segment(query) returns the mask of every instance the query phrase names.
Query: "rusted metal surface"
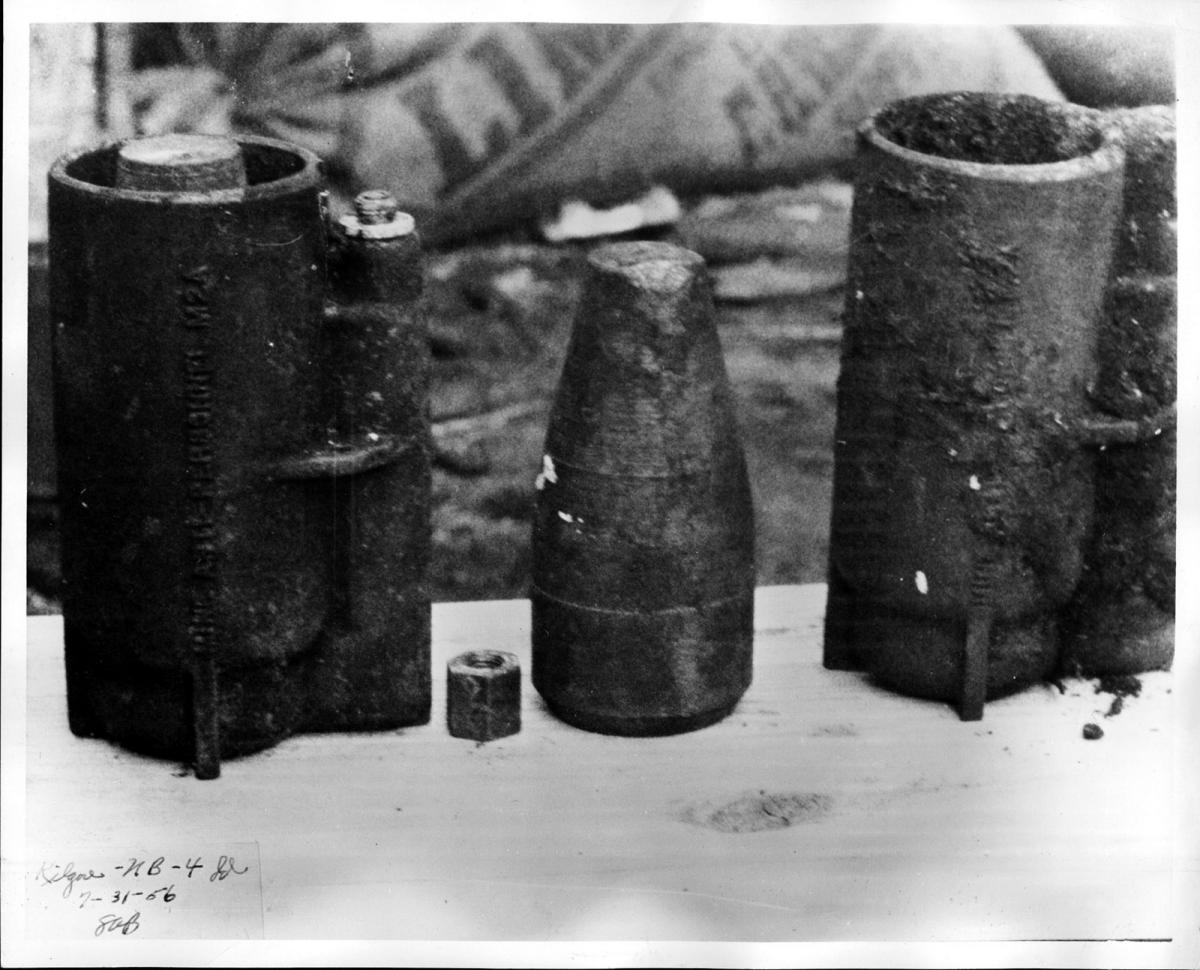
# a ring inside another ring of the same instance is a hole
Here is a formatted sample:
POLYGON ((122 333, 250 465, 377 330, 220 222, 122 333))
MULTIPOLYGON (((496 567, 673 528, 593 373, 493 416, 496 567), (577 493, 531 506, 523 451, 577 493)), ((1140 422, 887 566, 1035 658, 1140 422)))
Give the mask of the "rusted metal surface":
POLYGON ((1098 412, 1088 392, 1101 368, 1100 333, 1122 207, 1123 149, 1096 115, 1023 97, 953 94, 897 101, 863 126, 853 219, 838 411, 825 660, 829 667, 866 669, 894 690, 957 702, 965 719, 982 717, 984 700, 1041 679, 1059 664, 1062 613, 1079 584, 1092 523, 1096 476, 1095 446, 1154 438, 1162 413, 1140 422, 1098 412))
POLYGON ((518 733, 521 727, 521 673, 517 657, 511 653, 493 650, 477 650, 461 654, 449 662, 447 669, 447 726, 452 736, 482 743, 518 733))
POLYGON ((1104 412, 1133 423, 1153 425, 1144 441, 1109 443, 1098 455, 1094 531, 1084 562, 1082 581, 1068 614, 1064 668, 1088 675, 1122 674, 1170 667, 1174 654, 1176 491, 1176 429, 1160 417, 1176 400, 1177 261, 1176 144, 1174 112, 1165 106, 1105 112, 1100 121, 1114 127, 1127 155, 1123 214, 1119 228, 1109 304, 1099 332, 1099 373, 1093 395, 1104 412))
POLYGON ((727 376, 711 313, 711 295, 703 261, 697 254, 665 243, 626 243, 601 247, 589 257, 589 273, 548 428, 533 531, 533 682, 554 713, 571 724, 599 732, 632 735, 673 734, 713 723, 731 711, 751 681, 754 580, 753 517, 749 487, 727 376))
POLYGON ((374 729, 426 722, 429 716, 429 433, 426 412, 428 350, 416 300, 421 289, 420 245, 412 231, 384 240, 328 234, 317 157, 283 142, 242 137, 236 143, 247 185, 200 182, 200 190, 116 188, 120 144, 64 157, 50 173, 50 269, 63 544, 64 606, 70 723, 79 735, 105 737, 150 754, 194 761, 198 777, 215 777, 221 759, 266 747, 297 731, 374 729))

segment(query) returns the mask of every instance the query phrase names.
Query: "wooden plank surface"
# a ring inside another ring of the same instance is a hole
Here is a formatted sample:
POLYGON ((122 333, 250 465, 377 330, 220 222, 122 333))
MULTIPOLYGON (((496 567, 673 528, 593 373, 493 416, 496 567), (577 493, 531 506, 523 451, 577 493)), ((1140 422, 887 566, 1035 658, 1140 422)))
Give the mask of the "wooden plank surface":
POLYGON ((102 741, 75 739, 66 724, 60 617, 28 620, 27 864, 73 845, 255 844, 261 871, 261 934, 265 939, 632 940, 1163 940, 1173 933, 1172 676, 1161 672, 1142 676, 1143 692, 1106 720, 1110 695, 1095 693, 1092 681, 1067 681, 1065 694, 1047 685, 989 704, 983 722, 962 724, 950 707, 885 693, 859 674, 823 670, 820 649, 823 585, 759 590, 754 684, 730 719, 694 734, 654 739, 607 738, 570 728, 551 717, 528 682, 528 603, 520 601, 438 605, 434 610, 434 719, 429 725, 397 732, 297 737, 268 752, 226 763, 220 781, 198 782, 173 763, 145 759, 102 741), (522 733, 485 745, 450 738, 444 726, 444 662, 463 650, 485 645, 520 655, 525 679, 522 733), (1103 725, 1102 740, 1081 738, 1086 721, 1103 725))

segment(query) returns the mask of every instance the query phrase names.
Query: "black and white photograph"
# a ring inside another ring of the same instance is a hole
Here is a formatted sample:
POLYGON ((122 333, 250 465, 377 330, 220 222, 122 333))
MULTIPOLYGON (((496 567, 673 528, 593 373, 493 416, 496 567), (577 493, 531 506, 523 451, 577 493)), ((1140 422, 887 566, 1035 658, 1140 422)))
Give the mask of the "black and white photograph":
POLYGON ((6 4, 4 116, 2 963, 6 966, 1200 967, 1200 610, 1194 602, 1200 522, 1200 337, 1195 263, 1200 159, 1200 8, 1184 0, 1017 2, 377 3, 6 4))

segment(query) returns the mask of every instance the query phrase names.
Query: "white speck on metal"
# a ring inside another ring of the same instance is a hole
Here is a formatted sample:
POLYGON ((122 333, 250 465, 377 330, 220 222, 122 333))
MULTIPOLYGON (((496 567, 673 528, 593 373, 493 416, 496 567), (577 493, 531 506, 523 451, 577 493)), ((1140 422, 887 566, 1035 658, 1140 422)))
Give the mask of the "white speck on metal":
POLYGON ((564 511, 559 510, 557 514, 559 518, 563 521, 567 523, 572 523, 575 521, 574 517, 570 514, 564 511))
POLYGON ((971 490, 978 491, 981 489, 981 485, 977 476, 973 474, 970 476, 968 484, 971 490))
POLYGON ((535 480, 535 487, 538 491, 542 491, 547 483, 553 484, 557 484, 557 477, 555 467, 551 457, 547 454, 543 456, 543 465, 542 470, 537 476, 535 480))
POLYGON ((923 571, 918 570, 915 574, 915 582, 918 592, 923 595, 928 595, 929 585, 926 575, 923 571))

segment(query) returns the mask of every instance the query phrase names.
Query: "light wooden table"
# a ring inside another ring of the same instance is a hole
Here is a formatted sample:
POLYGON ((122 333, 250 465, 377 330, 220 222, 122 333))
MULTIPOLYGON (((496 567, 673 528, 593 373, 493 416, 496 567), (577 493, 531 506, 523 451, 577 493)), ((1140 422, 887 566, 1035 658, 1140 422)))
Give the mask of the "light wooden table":
MULTIPOLYGON (((259 878, 228 897, 230 935, 274 939, 618 940, 1169 940, 1175 933, 1171 673, 1150 673, 1117 717, 1103 718, 1111 698, 1085 680, 1068 681, 1065 695, 1047 685, 989 704, 983 722, 962 724, 951 707, 888 694, 859 674, 823 670, 820 650, 823 585, 758 590, 754 684, 732 716, 707 730, 663 739, 622 739, 586 733, 554 720, 528 682, 529 616, 525 600, 434 607, 434 718, 428 726, 387 733, 296 737, 265 753, 225 763, 220 781, 198 782, 176 764, 143 758, 105 742, 75 738, 67 730, 60 617, 28 619, 27 867, 90 853, 216 853, 234 845, 259 878), (460 651, 484 646, 512 651, 523 659, 524 723, 521 734, 482 746, 449 737, 444 725, 445 662, 460 651), (1102 724, 1102 740, 1082 739, 1085 722, 1102 724)), ((147 903, 141 925, 147 938, 172 922, 147 903)), ((30 888, 30 928, 43 897, 30 888)), ((181 909, 174 924, 195 928, 181 909)))

